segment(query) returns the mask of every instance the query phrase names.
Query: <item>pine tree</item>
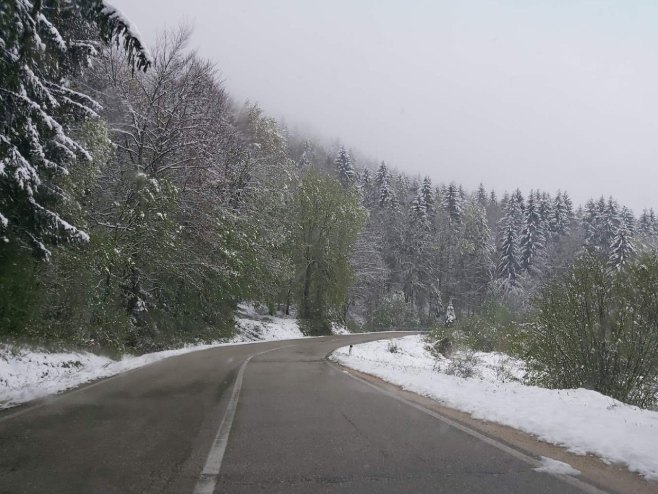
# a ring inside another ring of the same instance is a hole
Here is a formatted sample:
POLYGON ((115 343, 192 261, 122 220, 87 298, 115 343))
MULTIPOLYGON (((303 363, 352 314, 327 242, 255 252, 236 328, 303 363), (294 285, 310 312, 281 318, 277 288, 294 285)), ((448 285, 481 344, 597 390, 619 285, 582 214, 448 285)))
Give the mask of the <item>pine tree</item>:
POLYGON ((390 207, 395 207, 395 195, 391 186, 388 175, 386 175, 382 180, 379 189, 379 207, 383 208, 390 207))
POLYGON ((503 279, 506 284, 511 285, 516 285, 521 271, 519 248, 519 241, 517 231, 517 219, 520 213, 520 206, 518 201, 514 197, 510 197, 506 208, 504 217, 501 220, 501 238, 499 252, 499 260, 497 268, 498 277, 503 279))
POLYGON ((643 244, 648 245, 655 245, 658 240, 658 227, 657 229, 655 214, 653 209, 644 209, 637 223, 637 233, 643 244))
POLYGON ((636 220, 634 216, 632 211, 624 205, 619 213, 619 221, 620 227, 624 228, 632 234, 634 234, 636 230, 636 220))
POLYGON ((304 142, 304 148, 302 153, 298 161, 298 167, 303 170, 305 170, 312 166, 314 159, 314 153, 313 144, 308 138, 304 142))
POLYGON ((536 196, 529 194, 525 212, 525 226, 521 234, 520 243, 520 265, 525 271, 532 272, 537 272, 536 265, 538 254, 544 248, 545 242, 545 238, 542 225, 542 220, 540 216, 539 210, 535 202, 536 196))
POLYGON ((430 178, 426 176, 423 180, 420 190, 420 195, 428 213, 428 214, 432 214, 434 211, 434 197, 432 185, 430 178))
POLYGON ((547 239, 550 233, 550 228, 554 214, 554 202, 549 193, 543 192, 539 194, 539 190, 536 195, 536 202, 543 230, 547 239))
POLYGON ((616 238, 618 230, 623 227, 622 213, 618 204, 611 196, 604 208, 603 217, 601 236, 601 251, 607 255, 610 255, 612 245, 616 238))
POLYGON ((428 210, 423 194, 419 193, 413 201, 412 200, 411 209, 414 214, 416 224, 420 225, 425 230, 429 229, 430 225, 428 215, 428 210))
POLYGON ((597 201, 589 200, 585 206, 582 219, 585 236, 584 242, 586 247, 591 251, 597 252, 606 257, 610 254, 608 251, 613 237, 616 230, 616 209, 611 200, 607 206, 604 198, 602 197, 597 201))
POLYGON ((517 188, 510 196, 510 200, 514 201, 517 205, 514 210, 515 214, 515 222, 517 231, 521 231, 523 229, 525 221, 525 200, 521 191, 517 188))
POLYGON ((382 161, 376 173, 375 180, 375 182, 378 187, 381 187, 383 183, 389 179, 389 172, 387 167, 384 161, 382 161))
POLYGON ((572 201, 570 197, 566 191, 562 191, 562 199, 564 206, 567 218, 569 221, 573 220, 574 212, 573 202, 572 201))
POLYGON ((350 188, 354 183, 356 174, 352 165, 352 161, 344 146, 341 147, 334 161, 338 172, 339 179, 344 188, 350 188))
POLYGON ((443 206, 448 216, 451 226, 460 225, 462 221, 464 202, 462 196, 463 190, 460 194, 460 187, 457 187, 455 183, 450 183, 445 189, 443 196, 443 206))
POLYGON ((56 203, 70 199, 68 193, 57 185, 57 178, 68 174, 69 168, 76 160, 91 160, 90 154, 73 136, 71 129, 75 123, 97 116, 100 106, 88 96, 74 89, 69 79, 89 65, 98 52, 94 38, 106 43, 121 41, 133 68, 146 70, 151 62, 148 53, 128 21, 118 11, 101 0, 77 2, 5 0, 0 8, 0 170, 0 233, 4 230, 13 238, 28 242, 40 256, 49 257, 49 251, 44 243, 78 239, 88 240, 87 234, 65 220, 55 209, 56 203))
POLYGON ((625 223, 622 223, 617 232, 612 242, 610 249, 610 254, 608 264, 612 269, 622 269, 627 263, 629 259, 635 252, 635 248, 633 244, 631 231, 628 228, 625 223))
POLYGON ((489 197, 489 201, 487 206, 491 208, 499 206, 498 205, 498 201, 497 196, 494 190, 492 190, 489 197))
POLYGON ((445 322, 445 326, 448 327, 452 326, 454 324, 456 320, 456 316, 452 298, 450 300, 448 306, 446 310, 445 322))
POLYGON ((570 223, 569 212, 567 208, 567 204, 565 202, 565 197, 561 191, 558 191, 553 202, 552 217, 549 224, 551 232, 559 236, 567 235, 569 232, 569 227, 570 223))
POLYGON ((491 231, 489 227, 485 208, 478 203, 477 198, 467 202, 464 211, 464 223, 460 241, 458 268, 459 281, 457 294, 458 292, 465 310, 479 307, 484 299, 489 288, 494 269, 493 260, 495 249, 491 231))
POLYGON ((476 195, 476 199, 479 205, 486 208, 487 206, 487 195, 486 190, 483 184, 481 183, 480 183, 477 190, 476 195))
POLYGON ((643 209, 643 210, 638 221, 638 232, 642 235, 652 235, 653 226, 649 219, 649 212, 647 209, 643 209))

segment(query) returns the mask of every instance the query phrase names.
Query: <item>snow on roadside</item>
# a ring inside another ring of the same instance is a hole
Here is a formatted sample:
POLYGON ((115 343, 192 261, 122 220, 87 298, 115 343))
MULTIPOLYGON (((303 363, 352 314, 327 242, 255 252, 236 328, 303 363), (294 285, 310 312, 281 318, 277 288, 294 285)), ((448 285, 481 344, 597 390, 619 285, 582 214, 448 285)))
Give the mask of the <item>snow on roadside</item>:
POLYGON ((348 328, 344 325, 336 323, 332 323, 332 333, 335 335, 348 335, 352 333, 347 329, 348 328))
POLYGON ((240 306, 240 316, 236 320, 237 334, 227 342, 218 342, 210 344, 189 345, 179 349, 156 352, 139 356, 126 355, 119 361, 87 352, 67 352, 53 353, 3 344, 0 344, 0 410, 76 387, 82 384, 147 365, 169 357, 220 346, 234 345, 262 341, 270 341, 304 338, 295 319, 279 317, 260 316, 250 306, 240 306))
POLYGON ((541 463, 539 467, 532 469, 538 472, 543 472, 556 474, 563 475, 569 475, 576 476, 581 474, 581 472, 570 465, 566 463, 550 458, 543 456, 541 458, 541 463))
POLYGON ((240 304, 236 325, 237 335, 229 342, 234 343, 257 341, 272 341, 277 340, 303 338, 304 336, 301 331, 295 318, 291 317, 283 317, 264 315, 259 314, 251 305, 244 304, 240 304))
POLYGON ((506 425, 534 435, 542 440, 564 447, 576 454, 594 454, 607 462, 624 464, 632 471, 639 473, 651 480, 658 480, 658 413, 625 404, 596 392, 584 389, 552 390, 525 385, 515 380, 522 371, 522 365, 513 359, 502 365, 501 354, 476 354, 475 378, 463 378, 443 373, 452 364, 449 359, 436 361, 425 347, 422 335, 413 335, 393 340, 377 341, 353 346, 351 356, 347 346, 333 352, 331 359, 343 365, 373 375, 440 402, 450 407, 470 413, 473 417, 506 425), (497 369, 505 366, 508 372, 499 373, 497 369))

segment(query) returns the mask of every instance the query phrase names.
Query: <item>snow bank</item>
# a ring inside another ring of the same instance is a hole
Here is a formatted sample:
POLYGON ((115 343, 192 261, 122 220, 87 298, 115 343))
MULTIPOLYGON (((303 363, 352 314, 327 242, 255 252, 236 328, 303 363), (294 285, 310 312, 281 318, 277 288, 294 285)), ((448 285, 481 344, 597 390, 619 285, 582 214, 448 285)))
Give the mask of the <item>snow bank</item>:
POLYGON ((658 412, 645 410, 625 404, 596 392, 584 389, 552 390, 525 385, 517 381, 523 372, 523 364, 500 354, 475 353, 474 378, 463 378, 443 373, 449 369, 459 368, 452 359, 441 359, 436 361, 426 349, 421 334, 391 340, 354 345, 350 356, 348 347, 343 347, 332 354, 332 359, 341 364, 378 377, 457 409, 470 413, 473 417, 506 425, 534 435, 547 442, 562 446, 577 454, 593 454, 610 463, 620 463, 652 480, 658 480, 658 412))
POLYGON ((233 343, 256 341, 271 341, 287 339, 294 339, 304 337, 294 317, 282 317, 263 315, 259 314, 252 305, 241 304, 236 322, 236 327, 238 334, 230 341, 233 343))
POLYGON ((542 456, 540 466, 533 469, 538 472, 543 472, 564 475, 569 475, 576 476, 581 474, 580 471, 572 467, 568 464, 548 457, 542 456))
POLYGON ((347 329, 348 328, 344 325, 336 323, 332 323, 332 333, 335 335, 348 335, 352 333, 347 329))
POLYGON ((239 333, 227 342, 217 342, 212 344, 190 345, 183 348, 152 353, 139 356, 126 355, 119 361, 87 352, 50 353, 0 344, 0 409, 7 408, 52 394, 76 387, 84 383, 107 377, 143 366, 169 357, 220 346, 234 345, 260 341, 271 341, 300 338, 304 337, 294 319, 288 318, 259 316, 250 306, 241 306, 241 316, 235 321, 239 333))

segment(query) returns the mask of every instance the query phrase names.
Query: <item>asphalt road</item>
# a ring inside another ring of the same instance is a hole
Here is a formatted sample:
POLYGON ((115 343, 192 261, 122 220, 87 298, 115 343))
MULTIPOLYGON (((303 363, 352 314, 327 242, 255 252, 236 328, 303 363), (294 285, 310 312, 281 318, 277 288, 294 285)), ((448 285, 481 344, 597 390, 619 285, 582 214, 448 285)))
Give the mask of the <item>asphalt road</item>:
POLYGON ((0 414, 0 494, 12 493, 165 493, 194 493, 211 450, 217 452, 216 438, 232 402, 237 405, 223 454, 214 492, 219 493, 490 493, 579 493, 583 490, 562 478, 534 471, 532 464, 371 386, 351 376, 323 359, 333 348, 379 338, 383 335, 355 335, 222 347, 174 357, 25 408, 0 414), (238 396, 233 390, 238 374, 242 385, 238 396), (248 357, 251 361, 239 372, 248 357))

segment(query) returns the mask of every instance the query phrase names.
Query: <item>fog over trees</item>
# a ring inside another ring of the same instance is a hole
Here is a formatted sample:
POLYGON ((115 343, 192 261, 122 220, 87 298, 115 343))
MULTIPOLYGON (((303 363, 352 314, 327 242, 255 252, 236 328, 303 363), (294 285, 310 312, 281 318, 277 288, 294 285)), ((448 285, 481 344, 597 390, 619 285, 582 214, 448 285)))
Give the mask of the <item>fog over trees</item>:
MULTIPOLYGON (((399 171, 394 164, 358 159, 347 142, 331 146, 288 128, 251 103, 235 104, 218 76, 217 67, 188 48, 190 32, 185 28, 163 31, 149 54, 124 18, 100 1, 64 3, 10 0, 0 10, 0 338, 71 345, 106 351, 146 351, 231 335, 236 304, 246 300, 266 306, 271 313, 296 313, 308 334, 328 334, 335 322, 355 331, 458 328, 468 336, 470 327, 458 323, 476 318, 498 321, 491 345, 511 347, 529 341, 523 349, 538 348, 536 364, 546 370, 565 363, 547 357, 561 352, 560 344, 572 345, 564 328, 577 327, 578 293, 605 290, 605 309, 628 299, 636 304, 599 323, 608 328, 627 328, 628 318, 640 317, 645 325, 636 332, 603 329, 591 343, 601 350, 596 379, 589 373, 579 381, 626 400, 649 404, 646 380, 639 388, 615 377, 628 370, 640 350, 648 363, 658 357, 655 305, 647 298, 656 293, 658 222, 652 209, 636 214, 610 196, 575 205, 567 191, 517 190, 512 176, 507 191, 467 190, 452 181, 450 165, 441 169, 442 183, 399 171), (517 323, 512 344, 502 333, 500 320, 517 323), (620 350, 613 346, 640 339, 645 343, 620 350), (540 314, 539 338, 529 328, 540 314), (596 273, 571 283, 573 273, 596 273)), ((556 376, 547 385, 565 385, 556 376)))

